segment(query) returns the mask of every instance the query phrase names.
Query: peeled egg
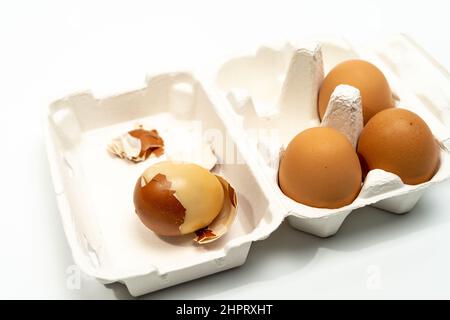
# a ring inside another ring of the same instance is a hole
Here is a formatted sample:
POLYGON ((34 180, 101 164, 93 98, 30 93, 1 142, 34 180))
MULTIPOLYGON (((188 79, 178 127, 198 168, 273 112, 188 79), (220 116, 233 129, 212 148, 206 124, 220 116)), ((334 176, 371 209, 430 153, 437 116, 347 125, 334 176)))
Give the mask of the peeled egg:
POLYGON ((166 236, 176 236, 197 232, 197 242, 205 242, 219 237, 226 232, 228 226, 234 218, 236 206, 236 196, 233 188, 222 178, 195 164, 165 161, 152 165, 139 177, 134 190, 134 203, 137 214, 144 225, 159 235, 166 236), (216 228, 207 228, 211 225, 216 228))
POLYGON ((336 87, 341 84, 351 85, 359 90, 361 94, 364 123, 365 124, 379 111, 389 108, 394 107, 394 102, 390 87, 383 73, 375 65, 363 60, 349 60, 341 63, 336 66, 327 74, 320 87, 318 101, 318 110, 320 119, 322 120, 328 105, 329 100, 332 93, 336 87))
POLYGON ((292 139, 281 158, 279 172, 279 185, 285 195, 298 202, 309 206, 323 208, 338 208, 351 203, 356 197, 360 191, 362 178, 361 167, 356 152, 346 136, 335 129, 326 127, 317 127, 305 130, 292 139))
POLYGON ((435 173, 439 165, 440 154, 438 144, 426 123, 416 114, 408 110, 400 108, 391 108, 383 111, 374 116, 363 129, 360 136, 357 149, 364 171, 369 171, 373 169, 381 169, 398 175, 404 183, 414 185, 422 183, 431 179, 435 173))

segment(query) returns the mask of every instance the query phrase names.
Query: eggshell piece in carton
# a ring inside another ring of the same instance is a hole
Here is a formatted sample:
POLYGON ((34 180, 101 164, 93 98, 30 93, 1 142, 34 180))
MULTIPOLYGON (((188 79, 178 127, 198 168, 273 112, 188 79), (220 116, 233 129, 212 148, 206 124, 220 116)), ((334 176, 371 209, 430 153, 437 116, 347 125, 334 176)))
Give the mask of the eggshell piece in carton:
POLYGON ((193 240, 200 244, 204 244, 212 242, 218 239, 224 235, 228 230, 235 217, 237 208, 237 196, 235 191, 233 187, 222 177, 215 175, 222 185, 224 192, 224 199, 223 206, 221 210, 215 219, 206 228, 196 231, 197 237, 193 240))
POLYGON ((157 157, 161 156, 164 151, 164 141, 159 135, 158 131, 154 129, 150 130, 145 130, 142 125, 137 125, 136 128, 113 139, 107 148, 109 152, 123 159, 127 159, 133 162, 140 162, 145 160, 153 154, 157 157))

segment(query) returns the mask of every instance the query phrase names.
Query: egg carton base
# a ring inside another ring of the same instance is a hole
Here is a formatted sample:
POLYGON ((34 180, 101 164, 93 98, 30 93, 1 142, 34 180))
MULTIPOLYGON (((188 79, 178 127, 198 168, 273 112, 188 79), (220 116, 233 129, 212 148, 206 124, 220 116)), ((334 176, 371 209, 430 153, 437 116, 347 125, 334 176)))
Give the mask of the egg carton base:
POLYGON ((295 134, 307 128, 319 125, 316 102, 319 88, 324 75, 337 64, 348 59, 364 59, 376 64, 386 76, 398 101, 396 105, 417 113, 426 121, 438 141, 442 142, 449 141, 450 131, 445 125, 440 113, 433 112, 434 107, 442 105, 442 101, 450 99, 449 95, 443 96, 445 90, 429 92, 425 95, 431 99, 426 103, 417 98, 424 93, 417 90, 419 86, 411 86, 412 80, 425 77, 423 70, 427 70, 426 76, 430 77, 425 82, 444 89, 450 85, 448 74, 443 73, 414 45, 403 34, 383 40, 384 44, 376 43, 386 51, 382 54, 369 43, 362 43, 340 38, 331 38, 311 43, 303 42, 298 45, 287 44, 283 46, 270 47, 264 46, 246 55, 235 57, 225 62, 211 78, 229 105, 230 114, 242 135, 251 140, 255 155, 258 159, 261 174, 265 176, 271 186, 270 198, 284 203, 284 213, 291 225, 297 229, 321 237, 329 237, 337 232, 345 219, 352 210, 367 206, 372 206, 396 214, 403 214, 412 210, 427 187, 450 178, 449 154, 447 149, 441 148, 441 166, 432 179, 422 185, 405 185, 398 176, 378 170, 372 170, 370 176, 357 199, 347 206, 339 209, 324 209, 309 207, 295 202, 284 195, 279 188, 277 177, 280 150, 284 150, 295 134), (404 56, 410 57, 410 64, 394 63, 383 63, 390 59, 404 56), (273 130, 272 136, 255 136, 254 132, 265 130, 273 130), (413 60, 421 60, 422 70, 414 68, 413 60), (286 90, 295 97, 285 103, 286 90))
POLYGON ((244 264, 247 258, 251 244, 249 243, 242 246, 237 250, 230 251, 227 256, 218 260, 210 261, 187 268, 178 270, 167 274, 161 274, 153 273, 126 279, 122 281, 124 283, 131 295, 135 297, 150 293, 155 291, 173 286, 224 271, 238 267, 244 264), (189 274, 188 278, 185 274, 189 274))
POLYGON ((404 214, 409 212, 413 209, 420 199, 426 190, 420 189, 413 192, 407 194, 401 195, 386 199, 380 201, 372 205, 373 207, 396 214, 404 214))
POLYGON ((272 214, 279 211, 265 196, 257 175, 241 157, 233 140, 227 140, 227 130, 213 103, 209 99, 200 83, 188 73, 169 73, 147 78, 146 87, 100 99, 88 92, 64 97, 51 104, 45 117, 47 150, 57 201, 65 233, 75 262, 84 273, 105 283, 123 282, 132 294, 137 296, 238 266, 245 262, 251 243, 267 236, 277 228, 282 219, 272 214), (134 212, 132 193, 135 182, 145 168, 158 161, 164 160, 164 155, 160 158, 151 158, 137 164, 115 157, 107 152, 107 146, 113 138, 133 128, 136 123, 143 124, 145 128, 158 130, 165 142, 166 150, 184 156, 186 148, 210 136, 205 133, 213 133, 217 143, 212 146, 218 159, 213 172, 224 177, 236 190, 238 197, 238 210, 236 218, 225 235, 213 243, 195 246, 192 235, 165 239, 159 237, 144 227, 134 212), (224 161, 231 154, 241 161, 224 161))
POLYGON ((305 217, 300 217, 291 215, 287 217, 288 223, 294 228, 301 231, 320 237, 325 238, 330 237, 337 233, 341 226, 344 221, 347 217, 353 210, 347 210, 341 212, 338 214, 321 218, 313 219, 305 217))

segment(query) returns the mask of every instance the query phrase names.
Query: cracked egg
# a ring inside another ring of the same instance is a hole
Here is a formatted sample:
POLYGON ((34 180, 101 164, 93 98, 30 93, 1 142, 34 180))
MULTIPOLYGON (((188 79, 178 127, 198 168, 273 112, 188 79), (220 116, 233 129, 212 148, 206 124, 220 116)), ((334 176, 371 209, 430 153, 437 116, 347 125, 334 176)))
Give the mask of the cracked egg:
POLYGON ((200 244, 211 242, 218 239, 227 232, 229 227, 233 221, 236 213, 237 199, 234 189, 226 180, 195 164, 178 162, 164 161, 153 165, 145 170, 136 183, 134 191, 134 203, 137 215, 145 226, 160 236, 176 236, 196 233, 194 241, 200 244))

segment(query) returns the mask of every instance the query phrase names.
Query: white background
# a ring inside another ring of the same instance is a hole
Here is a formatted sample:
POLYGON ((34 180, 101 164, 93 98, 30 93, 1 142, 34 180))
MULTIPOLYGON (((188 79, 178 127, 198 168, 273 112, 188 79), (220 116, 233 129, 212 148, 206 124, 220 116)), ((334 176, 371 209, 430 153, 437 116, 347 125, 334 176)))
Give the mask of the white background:
MULTIPOLYGON (((80 289, 72 290, 65 284, 73 261, 61 227, 44 150, 42 119, 45 108, 51 101, 75 91, 90 89, 98 96, 143 85, 145 75, 164 70, 188 70, 219 65, 228 55, 264 44, 279 43, 307 35, 335 35, 369 37, 405 31, 421 44, 448 69, 450 69, 449 23, 447 1, 306 1, 284 2, 205 1, 153 3, 149 1, 54 1, 1 1, 0 6, 0 233, 0 298, 129 298, 126 288, 118 284, 105 286, 83 276, 80 289)), ((284 225, 268 239, 254 244, 245 266, 148 295, 142 298, 215 298, 450 298, 450 181, 430 189, 409 215, 397 216, 371 208, 361 209, 351 215, 337 235, 328 239, 321 239, 298 232, 284 225)))

